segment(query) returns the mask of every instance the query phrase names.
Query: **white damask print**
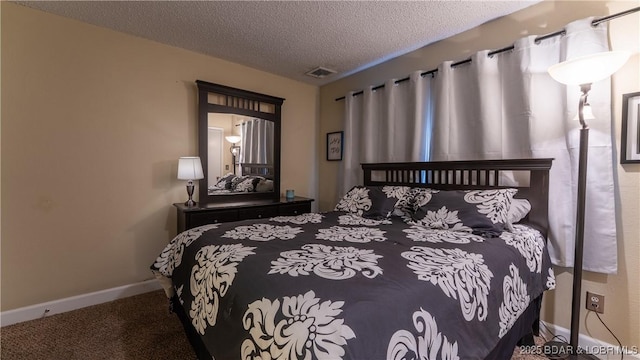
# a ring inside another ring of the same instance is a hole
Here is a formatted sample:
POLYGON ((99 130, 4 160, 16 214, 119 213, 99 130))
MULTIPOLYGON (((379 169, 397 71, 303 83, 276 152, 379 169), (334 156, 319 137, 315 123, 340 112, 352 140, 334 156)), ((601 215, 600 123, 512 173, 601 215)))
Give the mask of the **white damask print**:
POLYGON ((269 220, 283 223, 293 223, 299 225, 310 223, 321 223, 323 215, 316 213, 306 213, 301 215, 291 216, 280 216, 274 217, 269 220))
POLYGON ((548 275, 546 283, 546 288, 547 290, 551 290, 555 289, 556 285, 556 282, 554 272, 552 268, 549 268, 548 271, 548 275))
POLYGON ((376 228, 358 227, 348 227, 334 226, 329 229, 320 229, 316 235, 316 239, 335 241, 343 241, 359 243, 367 243, 373 241, 386 241, 385 233, 386 232, 376 228))
POLYGON ((349 225, 370 226, 387 225, 392 224, 392 220, 386 219, 379 220, 368 218, 364 218, 360 216, 349 213, 351 214, 346 214, 338 216, 338 223, 341 225, 349 225))
POLYGON ((236 239, 247 239, 257 241, 268 241, 276 239, 285 240, 289 240, 295 238, 297 234, 298 234, 304 231, 300 228, 287 226, 281 226, 260 223, 256 224, 238 226, 232 230, 227 231, 222 237, 236 239))
POLYGON ((240 244, 230 245, 211 245, 203 247, 196 253, 195 259, 198 263, 192 267, 190 282, 190 291, 194 297, 189 314, 192 319, 192 324, 198 332, 203 335, 207 326, 214 326, 216 322, 220 298, 224 297, 235 277, 238 265, 246 256, 254 254, 255 247, 246 247, 240 244))
POLYGON ((439 286, 446 296, 459 300, 464 319, 470 321, 477 316, 478 320, 482 321, 486 320, 488 313, 488 295, 490 288, 490 280, 494 275, 485 264, 482 255, 469 253, 459 249, 445 249, 414 246, 411 251, 403 252, 401 256, 410 261, 408 267, 413 270, 420 280, 427 281, 434 285, 439 286))
POLYGON ((249 304, 243 318, 244 329, 248 331, 250 338, 245 339, 241 347, 241 359, 263 360, 272 359, 329 359, 340 360, 345 354, 343 347, 348 340, 356 337, 352 329, 344 324, 344 320, 338 317, 342 311, 343 301, 333 301, 317 299, 313 290, 306 293, 307 294, 283 298, 281 308, 279 298, 273 301, 264 298, 249 304))
POLYGON ((194 228, 181 233, 174 237, 170 243, 165 248, 153 265, 154 268, 163 275, 167 277, 171 277, 173 273, 173 270, 181 264, 184 249, 196 240, 205 232, 211 229, 216 229, 220 224, 211 224, 194 228))
POLYGON ((421 308, 413 314, 413 323, 417 334, 407 330, 398 330, 393 335, 388 346, 386 360, 393 360, 416 359, 425 360, 434 360, 438 359, 455 360, 459 359, 457 342, 451 343, 447 337, 438 331, 437 323, 434 317, 429 313, 421 308))
POLYGON ((249 178, 246 178, 235 184, 234 189, 234 191, 239 192, 253 192, 255 187, 254 188, 253 179, 249 178))
POLYGON ((184 300, 182 298, 182 294, 184 286, 184 284, 177 288, 174 287, 174 288, 176 292, 176 296, 177 296, 179 301, 181 305, 184 305, 184 300))
POLYGON ((417 209, 427 204, 432 198, 432 194, 440 192, 439 190, 424 188, 415 188, 411 190, 412 194, 412 199, 413 205, 412 203, 414 209, 417 209))
POLYGON ((354 187, 342 198, 336 206, 334 210, 337 211, 341 211, 353 213, 360 215, 365 211, 371 208, 372 202, 369 196, 369 189, 362 187, 354 187))
POLYGON ((424 226, 432 229, 449 230, 471 233, 473 229, 464 225, 458 217, 458 210, 450 211, 444 206, 437 211, 427 211, 425 217, 420 220, 415 220, 409 223, 412 224, 424 226))
POLYGON ((323 278, 334 280, 341 280, 351 278, 359 273, 368 278, 373 278, 379 274, 382 274, 382 269, 377 266, 377 259, 383 256, 374 254, 373 250, 358 249, 351 247, 346 247, 328 246, 317 244, 309 244, 304 246, 299 250, 292 250, 281 253, 281 257, 275 261, 272 261, 272 266, 269 274, 289 274, 290 276, 307 275, 312 273, 323 278))
POLYGON ((517 319, 526 309, 530 301, 530 297, 528 294, 526 285, 520 277, 518 268, 513 263, 509 267, 511 276, 507 275, 503 281, 503 287, 504 299, 499 309, 499 314, 500 320, 499 327, 500 327, 498 336, 501 338, 509 331, 517 319))
POLYGON ((400 200, 404 199, 408 196, 411 189, 410 187, 404 186, 383 186, 382 188, 382 192, 389 198, 393 197, 400 200))
POLYGON ((479 242, 484 242, 484 237, 470 233, 445 230, 432 229, 421 226, 412 226, 411 228, 402 230, 407 234, 407 238, 415 241, 435 243, 439 243, 443 242, 457 244, 467 244, 472 241, 479 242))
POLYGON ((517 249, 520 254, 526 259, 527 266, 531 272, 541 273, 543 253, 545 245, 544 240, 541 236, 538 235, 539 233, 521 225, 513 225, 513 232, 502 232, 500 238, 504 240, 506 244, 517 249))
POLYGON ((478 212, 484 214, 494 223, 505 223, 507 218, 508 211, 511 201, 517 190, 513 189, 501 189, 497 190, 482 190, 470 191, 465 194, 464 200, 469 203, 477 204, 478 212))

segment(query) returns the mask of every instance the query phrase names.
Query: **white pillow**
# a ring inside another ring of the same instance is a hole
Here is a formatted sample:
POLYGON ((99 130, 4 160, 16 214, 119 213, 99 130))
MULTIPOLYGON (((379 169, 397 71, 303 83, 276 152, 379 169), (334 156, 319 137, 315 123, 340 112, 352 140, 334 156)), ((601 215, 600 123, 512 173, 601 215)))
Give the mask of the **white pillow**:
POLYGON ((529 201, 525 199, 520 199, 514 198, 511 203, 508 213, 508 222, 511 224, 517 223, 527 216, 527 215, 531 209, 531 205, 529 201))

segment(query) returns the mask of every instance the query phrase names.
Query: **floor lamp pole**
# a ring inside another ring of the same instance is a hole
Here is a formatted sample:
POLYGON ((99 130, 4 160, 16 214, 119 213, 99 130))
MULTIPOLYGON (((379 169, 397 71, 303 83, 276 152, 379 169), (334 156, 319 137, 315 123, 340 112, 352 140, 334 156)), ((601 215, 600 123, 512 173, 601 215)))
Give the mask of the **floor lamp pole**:
POLYGON ((235 176, 236 172, 236 158, 235 154, 232 153, 232 157, 233 169, 233 173, 235 176))
POLYGON ((585 207, 586 193, 587 165, 589 134, 589 128, 584 119, 583 110, 587 100, 588 93, 591 88, 591 84, 581 85, 582 94, 580 98, 578 116, 582 127, 580 131, 580 140, 578 170, 577 197, 577 208, 575 238, 575 251, 574 260, 573 283, 570 342, 571 348, 571 352, 575 354, 578 348, 578 341, 580 325, 581 293, 584 240, 585 207))

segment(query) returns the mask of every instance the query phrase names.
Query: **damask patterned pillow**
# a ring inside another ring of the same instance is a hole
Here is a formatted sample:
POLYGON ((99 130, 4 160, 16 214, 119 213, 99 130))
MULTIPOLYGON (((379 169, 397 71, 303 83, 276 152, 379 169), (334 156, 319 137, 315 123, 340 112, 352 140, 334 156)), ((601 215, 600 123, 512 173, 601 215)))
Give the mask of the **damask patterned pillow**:
POLYGON ((398 197, 398 202, 396 203, 393 215, 401 217, 406 221, 411 219, 416 208, 425 204, 430 198, 429 193, 431 189, 414 187, 414 188, 403 186, 389 186, 389 188, 394 188, 397 199, 398 197))
POLYGON ((228 173, 217 181, 215 187, 219 189, 223 189, 230 190, 232 186, 232 182, 236 177, 236 175, 232 173, 228 173))
POLYGON ((519 222, 527 216, 531 209, 531 205, 529 201, 525 199, 518 199, 514 198, 512 200, 510 208, 509 207, 507 218, 508 218, 506 226, 510 232, 515 232, 513 224, 515 224, 519 222))
POLYGON ((430 190, 430 198, 420 206, 416 206, 412 217, 414 222, 420 225, 436 229, 445 229, 469 232, 482 235, 497 235, 504 231, 509 229, 508 213, 513 197, 517 191, 516 189, 498 189, 494 190, 446 191, 430 190))
POLYGON ((362 217, 373 219, 384 219, 389 217, 395 209, 395 205, 398 201, 395 187, 388 186, 382 187, 377 186, 375 187, 369 187, 369 197, 372 203, 371 207, 363 213, 362 217))
POLYGON ((386 187, 374 186, 355 186, 340 200, 334 209, 336 211, 343 211, 353 213, 366 218, 377 219, 381 219, 388 218, 394 210, 396 204, 401 193, 398 187, 384 186, 386 187))
POLYGON ((368 210, 371 206, 371 201, 368 196, 368 190, 363 186, 354 186, 342 197, 335 207, 333 211, 342 211, 356 214, 361 216, 365 210, 368 210))
POLYGON ((255 178, 248 176, 239 176, 241 177, 236 177, 232 182, 232 188, 231 190, 235 192, 253 192, 255 189, 255 178))
POLYGON ((508 216, 509 222, 513 224, 519 222, 527 216, 531 209, 531 205, 529 201, 525 199, 517 199, 513 198, 512 202, 508 212, 508 216))

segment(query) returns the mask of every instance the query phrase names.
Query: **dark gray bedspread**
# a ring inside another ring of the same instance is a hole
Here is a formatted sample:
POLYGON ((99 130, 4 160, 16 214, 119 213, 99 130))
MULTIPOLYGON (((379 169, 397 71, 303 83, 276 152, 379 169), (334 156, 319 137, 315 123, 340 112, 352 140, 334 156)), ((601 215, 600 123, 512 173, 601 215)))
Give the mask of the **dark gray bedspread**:
POLYGON ((487 238, 468 233, 445 230, 433 230, 407 224, 399 218, 377 221, 341 212, 324 213, 208 225, 179 234, 165 249, 151 267, 155 273, 171 279, 172 287, 197 331, 216 360, 239 359, 483 359, 495 346, 529 304, 544 291, 556 287, 544 240, 538 231, 523 225, 515 225, 515 232, 503 232, 499 237, 487 238))

